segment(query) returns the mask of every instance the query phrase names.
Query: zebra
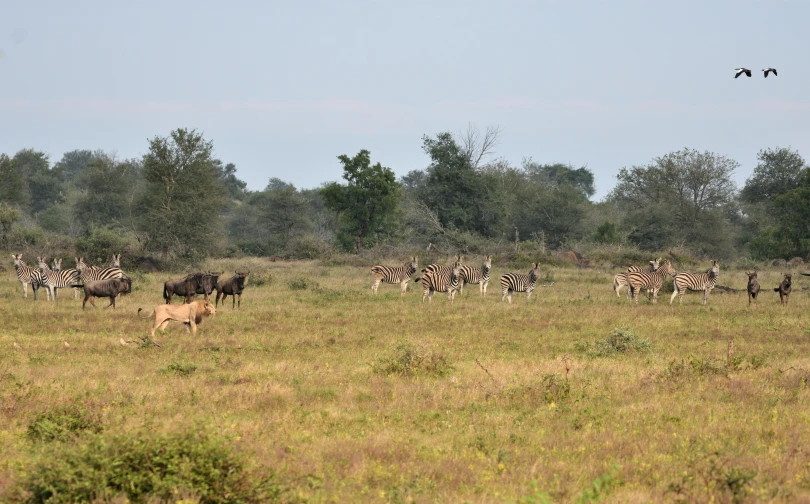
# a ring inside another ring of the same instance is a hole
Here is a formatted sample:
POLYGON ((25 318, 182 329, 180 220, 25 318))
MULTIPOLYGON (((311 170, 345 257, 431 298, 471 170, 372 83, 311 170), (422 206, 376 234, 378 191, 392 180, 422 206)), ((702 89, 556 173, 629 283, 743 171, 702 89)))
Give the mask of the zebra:
POLYGON ((76 258, 76 268, 81 274, 82 283, 98 280, 105 280, 115 278, 123 278, 127 276, 119 266, 108 266, 100 267, 87 265, 82 258, 76 258))
POLYGON ((696 274, 685 272, 674 274, 674 291, 670 299, 670 304, 672 304, 676 296, 679 296, 679 304, 682 304, 682 299, 686 290, 697 291, 703 291, 702 305, 706 304, 709 293, 715 286, 719 277, 720 265, 718 260, 712 260, 712 267, 707 272, 700 274, 696 274))
POLYGON ((22 254, 11 254, 12 258, 14 259, 15 269, 18 281, 22 284, 22 288, 25 300, 27 297, 28 292, 27 285, 29 282, 32 286, 32 290, 34 295, 34 300, 38 300, 38 288, 44 284, 44 276, 39 269, 28 266, 22 259, 22 254))
MULTIPOLYGON (((649 261, 649 265, 647 270, 639 266, 630 266, 626 271, 618 273, 614 276, 613 289, 617 296, 617 298, 620 298, 620 291, 622 287, 627 286, 627 273, 630 272, 645 272, 643 271, 653 272, 659 267, 661 259, 659 258, 654 260, 649 261)), ((628 298, 629 296, 629 288, 628 290, 628 298)))
POLYGON ((489 254, 481 268, 471 267, 472 266, 462 265, 460 269, 460 278, 459 295, 463 295, 463 287, 465 283, 472 284, 479 284, 479 290, 482 296, 487 294, 486 293, 487 286, 490 278, 491 266, 491 257, 489 254))
POLYGON ((421 270, 421 273, 425 273, 432 272, 449 275, 452 271, 453 268, 457 265, 463 266, 461 263, 464 256, 457 255, 453 264, 449 266, 444 266, 436 263, 430 264, 421 270))
POLYGON ((92 266, 88 265, 84 262, 83 257, 76 258, 74 257, 76 264, 76 268, 82 271, 85 269, 95 270, 99 270, 107 268, 120 268, 120 262, 121 254, 112 254, 111 259, 101 266, 92 266))
POLYGON ((435 271, 429 271, 423 272, 422 278, 416 278, 415 282, 422 281, 423 291, 422 302, 423 304, 426 296, 429 302, 432 302, 432 296, 434 292, 448 292, 448 298, 452 304, 454 299, 455 293, 459 288, 460 282, 460 263, 456 262, 450 270, 449 274, 435 271))
POLYGON ((377 294, 378 287, 381 282, 392 284, 400 284, 401 288, 401 294, 404 296, 407 290, 407 285, 414 273, 416 273, 418 266, 418 262, 416 257, 412 257, 410 261, 399 267, 393 267, 378 265, 371 268, 374 278, 374 282, 371 288, 374 295, 377 294))
POLYGON ((635 300, 635 303, 638 304, 638 296, 639 290, 643 289, 652 290, 653 294, 652 301, 653 304, 657 303, 657 295, 663 284, 663 281, 667 274, 674 276, 676 273, 671 264, 670 260, 666 260, 662 265, 653 272, 627 272, 627 279, 630 289, 630 295, 627 301, 635 300))
POLYGON ((508 302, 511 304, 512 292, 526 292, 526 302, 528 303, 531 294, 535 288, 537 280, 539 277, 539 263, 532 263, 532 269, 527 274, 515 273, 509 273, 500 277, 500 281, 502 292, 502 302, 508 298, 508 302))
POLYGON ((44 277, 44 285, 49 301, 56 301, 57 289, 74 286, 79 283, 79 273, 77 269, 59 270, 53 270, 47 265, 45 257, 37 257, 40 271, 44 277))
MULTIPOLYGON (((80 279, 81 273, 78 269, 74 268, 69 268, 63 271, 61 267, 62 262, 62 258, 53 258, 51 268, 54 271, 62 272, 63 275, 68 275, 77 279, 80 279)), ((78 299, 80 295, 80 291, 79 288, 74 286, 73 288, 74 294, 74 299, 78 299)))

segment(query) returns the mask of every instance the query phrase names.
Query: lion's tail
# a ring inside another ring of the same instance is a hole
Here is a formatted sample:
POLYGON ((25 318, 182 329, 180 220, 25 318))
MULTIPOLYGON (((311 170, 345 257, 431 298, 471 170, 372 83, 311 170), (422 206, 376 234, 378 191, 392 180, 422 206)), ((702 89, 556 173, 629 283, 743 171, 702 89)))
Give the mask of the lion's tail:
POLYGON ((151 315, 146 316, 142 316, 141 314, 142 308, 139 308, 138 311, 138 316, 141 318, 146 319, 151 318, 152 315, 154 315, 154 309, 151 315))

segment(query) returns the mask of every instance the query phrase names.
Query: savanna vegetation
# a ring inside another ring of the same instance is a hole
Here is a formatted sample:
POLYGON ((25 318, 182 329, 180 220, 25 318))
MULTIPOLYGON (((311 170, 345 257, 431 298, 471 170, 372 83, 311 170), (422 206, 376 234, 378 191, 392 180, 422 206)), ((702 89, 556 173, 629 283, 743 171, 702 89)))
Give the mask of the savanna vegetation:
POLYGON ((798 151, 782 147, 761 149, 752 175, 740 189, 732 178, 740 163, 721 154, 686 148, 659 156, 640 166, 616 167, 616 186, 600 201, 595 201, 594 177, 590 168, 535 161, 528 156, 517 166, 494 155, 501 133, 495 126, 482 132, 472 125, 462 134, 443 132, 422 137, 425 167, 399 177, 366 149, 355 153, 336 153, 333 181, 305 190, 275 177, 269 165, 267 187, 248 191, 234 164, 214 158, 214 142, 198 131, 181 128, 149 140, 141 157, 123 160, 103 151, 77 150, 65 153, 56 163, 36 148, 0 155, 0 250, 22 254, 29 260, 39 254, 68 257, 64 267, 71 266, 71 257, 84 255, 90 263, 105 261, 112 252, 123 252, 124 268, 147 264, 162 269, 185 267, 213 257, 275 256, 287 259, 325 259, 372 250, 372 255, 404 260, 404 250, 433 248, 448 255, 499 253, 528 248, 539 253, 573 251, 591 262, 590 249, 611 250, 613 264, 623 264, 622 254, 628 250, 645 253, 672 249, 695 257, 759 261, 805 257, 810 251, 810 170, 798 151))
MULTIPOLYGON (((247 258, 203 262, 203 269, 251 271, 241 310, 221 305, 215 317, 204 320, 194 338, 177 325, 149 340, 150 321, 137 318, 136 308, 158 305, 165 274, 133 273, 133 293, 122 297, 116 310, 79 310, 79 302, 64 294, 56 303, 23 301, 12 270, 0 281, 0 489, 2 502, 795 502, 810 500, 809 416, 810 342, 806 317, 810 299, 797 279, 789 305, 781 306, 773 289, 781 280, 781 270, 760 267, 760 304, 749 308, 745 294, 712 292, 707 307, 700 306, 700 294, 687 294, 683 306, 643 301, 636 307, 611 292, 612 269, 543 266, 541 283, 528 305, 519 294, 511 305, 501 302, 496 280, 482 299, 473 285, 451 305, 443 295, 425 305, 415 285, 401 298, 398 285, 383 284, 377 296, 370 295, 371 275, 366 265, 335 261, 271 261, 247 258)), ((529 268, 504 256, 493 257, 493 276, 529 268)), ((740 270, 722 269, 722 283, 743 290, 748 277, 740 270)), ((706 264, 680 262, 676 269, 704 270, 706 264)))

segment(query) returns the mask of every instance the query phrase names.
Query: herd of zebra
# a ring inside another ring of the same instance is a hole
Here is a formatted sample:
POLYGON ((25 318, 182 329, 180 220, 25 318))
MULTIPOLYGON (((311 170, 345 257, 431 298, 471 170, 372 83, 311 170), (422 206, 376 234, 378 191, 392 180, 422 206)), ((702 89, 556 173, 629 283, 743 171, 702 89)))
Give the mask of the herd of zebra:
MULTIPOLYGON (((463 288, 465 284, 478 284, 481 296, 486 295, 486 291, 490 278, 492 258, 488 255, 481 267, 473 267, 462 263, 463 256, 456 256, 455 261, 452 265, 448 266, 437 264, 430 264, 421 270, 421 276, 416 278, 415 282, 421 282, 423 289, 422 302, 427 298, 430 303, 434 292, 447 293, 449 300, 453 302, 456 291, 463 295, 463 288)), ((372 293, 376 294, 380 283, 400 284, 402 296, 406 293, 408 283, 413 275, 417 272, 418 262, 415 256, 410 261, 399 267, 392 267, 380 265, 371 267, 374 278, 372 293)), ((526 292, 526 298, 527 302, 535 289, 539 275, 539 263, 533 263, 532 268, 527 274, 517 273, 508 273, 501 276, 500 281, 503 302, 506 298, 511 303, 512 294, 516 292, 526 292)))
MULTIPOLYGON (((681 303, 686 290, 703 292, 703 304, 705 305, 710 291, 714 288, 719 277, 720 265, 719 260, 712 260, 712 267, 704 273, 699 274, 675 271, 669 259, 662 263, 660 258, 650 262, 648 269, 632 266, 626 271, 615 275, 613 282, 614 291, 618 297, 622 287, 629 286, 628 300, 637 304, 639 291, 643 290, 652 295, 652 302, 656 303, 658 294, 667 275, 674 276, 674 291, 670 300, 670 305, 678 295, 681 303)), ((490 276, 492 259, 489 255, 481 267, 473 267, 462 263, 462 256, 456 256, 455 262, 449 266, 430 264, 421 270, 421 276, 416 278, 416 283, 421 281, 423 289, 422 302, 427 298, 430 303, 434 292, 448 293, 449 301, 453 301, 456 292, 463 293, 464 284, 479 284, 480 295, 485 295, 490 276)), ((380 283, 400 284, 402 296, 406 293, 408 283, 418 269, 417 257, 413 257, 410 261, 399 267, 378 265, 371 268, 374 278, 372 293, 376 294, 380 283)), ((539 279, 538 263, 534 263, 531 270, 526 274, 518 273, 507 273, 500 277, 502 302, 507 299, 510 303, 513 292, 526 292, 527 303, 539 279)))
POLYGON ((37 295, 39 287, 45 287, 48 301, 56 299, 58 288, 74 288, 74 299, 78 299, 80 285, 93 281, 113 279, 122 279, 131 283, 131 279, 120 267, 120 255, 113 254, 111 260, 103 266, 91 266, 86 264, 83 258, 75 258, 76 268, 61 269, 62 260, 55 258, 49 267, 46 257, 37 257, 38 264, 37 268, 27 265, 23 260, 21 254, 12 254, 18 281, 22 284, 23 297, 28 298, 28 284, 31 284, 35 300, 39 299, 37 295))

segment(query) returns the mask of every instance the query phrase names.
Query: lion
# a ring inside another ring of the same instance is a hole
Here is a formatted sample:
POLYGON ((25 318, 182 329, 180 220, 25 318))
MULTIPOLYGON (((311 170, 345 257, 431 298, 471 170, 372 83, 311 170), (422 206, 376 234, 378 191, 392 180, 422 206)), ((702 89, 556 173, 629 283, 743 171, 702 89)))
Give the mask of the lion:
MULTIPOLYGON (((197 300, 188 304, 178 305, 165 304, 156 306, 153 311, 155 317, 155 321, 150 335, 154 337, 156 329, 164 330, 170 321, 176 321, 183 322, 186 326, 187 332, 190 325, 192 334, 196 336, 197 325, 201 323, 203 317, 216 315, 216 308, 210 301, 202 300, 197 300)), ((141 315, 142 308, 139 308, 138 315, 141 318, 150 318, 141 315)))

